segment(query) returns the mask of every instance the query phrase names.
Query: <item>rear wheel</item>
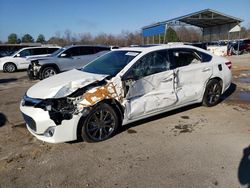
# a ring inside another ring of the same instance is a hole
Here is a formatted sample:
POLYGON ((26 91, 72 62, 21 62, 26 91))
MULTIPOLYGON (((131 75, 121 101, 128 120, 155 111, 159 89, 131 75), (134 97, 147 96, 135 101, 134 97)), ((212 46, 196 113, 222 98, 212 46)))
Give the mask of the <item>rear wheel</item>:
POLYGON ((207 84, 206 89, 204 94, 202 103, 204 106, 208 106, 209 107, 214 106, 219 103, 222 90, 222 88, 221 84, 218 80, 214 79, 210 80, 207 84))
POLYGON ((45 79, 52 76, 57 74, 57 72, 55 68, 53 67, 46 67, 42 70, 41 75, 41 79, 45 79))
POLYGON ((117 115, 114 110, 110 105, 103 103, 102 103, 93 108, 93 109, 84 120, 85 121, 80 121, 81 131, 81 136, 84 141, 91 142, 98 142, 103 141, 112 137, 116 132, 118 128, 118 123, 119 123, 117 115))
POLYGON ((5 64, 4 65, 3 70, 5 71, 3 72, 7 72, 11 73, 16 71, 17 69, 16 65, 13 63, 7 63, 5 64))

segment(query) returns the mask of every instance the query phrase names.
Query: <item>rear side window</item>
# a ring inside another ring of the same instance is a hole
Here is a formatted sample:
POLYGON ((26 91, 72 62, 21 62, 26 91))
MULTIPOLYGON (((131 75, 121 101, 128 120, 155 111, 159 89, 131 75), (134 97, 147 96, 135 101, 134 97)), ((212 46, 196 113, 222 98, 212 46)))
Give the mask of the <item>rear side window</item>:
POLYGON ((80 47, 80 54, 83 55, 90 55, 95 53, 95 48, 93 47, 80 47))
POLYGON ((198 53, 202 60, 202 62, 210 62, 212 58, 212 56, 208 54, 198 51, 197 53, 198 53))
POLYGON ((47 48, 48 54, 51 54, 57 50, 59 49, 57 48, 47 48))
POLYGON ((32 48, 33 54, 34 55, 38 55, 47 54, 47 48, 34 48, 33 50, 32 48))
POLYGON ((95 53, 97 53, 103 51, 109 51, 111 49, 107 47, 95 47, 95 53))
POLYGON ((170 50, 171 63, 176 67, 174 68, 186 66, 192 63, 201 63, 201 59, 197 53, 195 51, 187 49, 172 49, 174 50, 170 50))

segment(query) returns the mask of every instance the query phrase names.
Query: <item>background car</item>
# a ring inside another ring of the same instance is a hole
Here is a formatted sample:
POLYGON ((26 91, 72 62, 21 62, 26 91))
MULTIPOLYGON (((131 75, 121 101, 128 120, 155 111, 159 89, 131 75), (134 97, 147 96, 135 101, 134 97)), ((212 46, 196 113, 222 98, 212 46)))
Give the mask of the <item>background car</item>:
POLYGON ((12 54, 12 55, 0 58, 0 70, 4 71, 5 72, 14 72, 17 70, 23 69, 27 69, 29 65, 30 61, 29 58, 34 57, 39 57, 46 56, 51 54, 60 48, 61 47, 52 46, 54 47, 31 47, 23 48, 20 50, 12 54))
POLYGON ((111 47, 101 46, 97 46, 75 45, 70 45, 72 46, 67 46, 60 49, 54 53, 50 56, 45 58, 36 58, 31 60, 31 63, 28 69, 28 75, 30 79, 37 79, 37 78, 41 79, 41 80, 49 77, 61 72, 66 71, 73 69, 78 69, 85 65, 96 58, 108 52, 111 48, 111 47))
POLYGON ((213 55, 202 49, 185 45, 159 45, 161 46, 123 48, 112 51, 96 59, 79 70, 74 69, 41 81, 36 84, 29 89, 20 104, 20 108, 29 131, 39 139, 48 142, 56 143, 70 141, 80 138, 86 141, 93 142, 103 141, 113 136, 120 126, 145 118, 161 113, 195 103, 201 103, 206 106, 210 107, 219 103, 221 94, 225 92, 231 83, 231 62, 224 58, 213 55))
POLYGON ((245 52, 250 52, 250 39, 243 39, 245 40, 236 41, 229 44, 228 48, 231 53, 231 54, 235 55, 239 55, 244 53, 245 52), (238 41, 239 43, 239 52, 238 49, 238 41))

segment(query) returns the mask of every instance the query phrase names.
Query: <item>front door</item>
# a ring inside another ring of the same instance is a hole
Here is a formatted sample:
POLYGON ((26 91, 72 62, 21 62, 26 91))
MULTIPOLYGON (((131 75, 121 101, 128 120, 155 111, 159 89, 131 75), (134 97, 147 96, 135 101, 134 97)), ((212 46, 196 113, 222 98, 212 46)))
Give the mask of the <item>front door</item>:
POLYGON ((126 107, 125 114, 128 119, 138 119, 142 117, 159 111, 172 105, 176 103, 177 99, 176 95, 174 91, 174 77, 173 70, 170 69, 170 64, 168 60, 167 50, 162 50, 147 54, 132 66, 125 76, 125 83, 127 92, 126 95, 126 101, 125 105, 126 107))

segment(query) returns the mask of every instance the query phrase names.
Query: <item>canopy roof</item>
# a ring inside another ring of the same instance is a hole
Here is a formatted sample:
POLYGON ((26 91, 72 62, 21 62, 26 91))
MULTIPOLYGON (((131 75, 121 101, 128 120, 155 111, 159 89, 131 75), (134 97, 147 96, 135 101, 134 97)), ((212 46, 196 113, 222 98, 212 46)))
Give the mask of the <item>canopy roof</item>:
POLYGON ((215 26, 228 24, 233 23, 239 23, 243 21, 244 20, 228 15, 227 15, 211 9, 206 9, 197 12, 186 15, 172 19, 166 21, 160 22, 146 26, 142 28, 143 30, 161 25, 171 24, 174 23, 181 22, 202 28, 214 27, 215 26))

